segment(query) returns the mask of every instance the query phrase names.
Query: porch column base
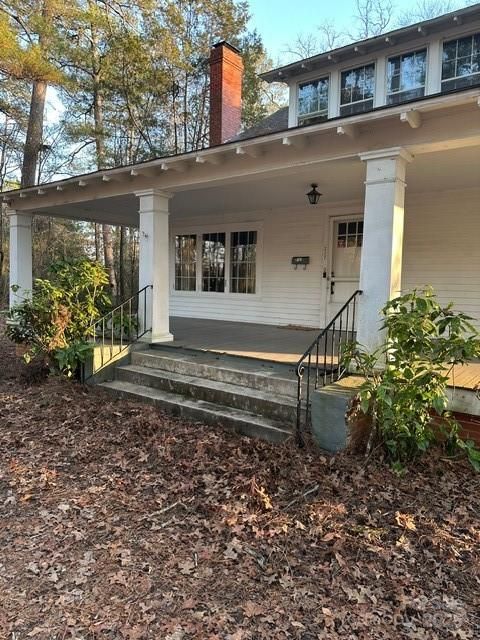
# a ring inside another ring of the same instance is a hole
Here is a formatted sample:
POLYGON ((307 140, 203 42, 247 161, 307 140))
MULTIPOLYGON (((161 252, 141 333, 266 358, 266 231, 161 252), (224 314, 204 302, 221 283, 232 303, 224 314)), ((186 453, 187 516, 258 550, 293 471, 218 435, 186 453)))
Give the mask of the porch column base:
POLYGON ((360 272, 360 288, 363 292, 359 312, 357 331, 357 341, 370 352, 374 351, 383 343, 381 310, 386 303, 401 294, 402 257, 403 245, 405 182, 407 164, 412 161, 412 157, 404 148, 396 147, 360 154, 360 159, 366 163, 364 230, 360 272))
POLYGON ((170 332, 163 334, 153 336, 151 332, 148 332, 142 336, 139 340, 141 342, 152 344, 171 342, 174 340, 174 336, 170 332))

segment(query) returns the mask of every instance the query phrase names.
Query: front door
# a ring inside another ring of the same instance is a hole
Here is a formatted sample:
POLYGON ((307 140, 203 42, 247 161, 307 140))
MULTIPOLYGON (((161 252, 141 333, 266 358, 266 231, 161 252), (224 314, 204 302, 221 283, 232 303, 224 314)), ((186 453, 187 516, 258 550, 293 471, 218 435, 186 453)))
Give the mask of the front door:
POLYGON ((359 288, 360 267, 361 253, 363 241, 363 219, 360 215, 347 218, 333 218, 331 222, 331 238, 330 267, 327 273, 327 293, 326 318, 324 322, 328 323, 341 308, 352 294, 359 288))

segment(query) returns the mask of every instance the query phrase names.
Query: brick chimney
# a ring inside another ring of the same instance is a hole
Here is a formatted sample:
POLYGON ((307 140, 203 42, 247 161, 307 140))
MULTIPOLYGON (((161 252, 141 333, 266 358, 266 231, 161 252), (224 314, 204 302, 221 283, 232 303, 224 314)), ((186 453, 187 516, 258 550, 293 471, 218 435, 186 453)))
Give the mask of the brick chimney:
POLYGON ((219 145, 233 137, 240 131, 241 123, 242 91, 243 63, 239 50, 225 41, 221 41, 212 47, 210 58, 210 146, 219 145))

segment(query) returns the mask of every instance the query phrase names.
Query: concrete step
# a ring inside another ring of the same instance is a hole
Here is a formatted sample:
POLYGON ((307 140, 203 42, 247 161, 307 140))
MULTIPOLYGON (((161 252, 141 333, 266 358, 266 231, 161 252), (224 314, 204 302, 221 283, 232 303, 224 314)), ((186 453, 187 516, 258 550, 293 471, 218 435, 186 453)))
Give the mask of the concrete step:
POLYGON ((162 347, 132 353, 132 364, 153 369, 159 369, 174 373, 206 379, 285 396, 296 397, 297 389, 297 383, 294 366, 283 364, 199 351, 162 347))
POLYGON ((186 397, 240 410, 255 414, 293 426, 296 419, 296 400, 290 396, 283 396, 274 392, 249 388, 235 384, 200 377, 132 364, 123 366, 117 367, 115 376, 117 380, 181 395, 186 397))
POLYGON ((151 404, 172 415, 181 417, 189 421, 201 422, 209 425, 220 426, 241 434, 278 443, 283 441, 292 436, 292 431, 277 421, 272 420, 238 409, 222 406, 201 400, 187 397, 159 389, 122 380, 116 380, 109 382, 105 382, 98 385, 102 388, 120 397, 137 400, 151 404))

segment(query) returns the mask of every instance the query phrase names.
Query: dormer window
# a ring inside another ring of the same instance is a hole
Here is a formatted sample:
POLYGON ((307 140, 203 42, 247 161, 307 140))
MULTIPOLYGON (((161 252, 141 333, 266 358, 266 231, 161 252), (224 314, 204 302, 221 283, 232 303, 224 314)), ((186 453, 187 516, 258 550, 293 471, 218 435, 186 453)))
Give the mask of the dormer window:
POLYGON ((427 50, 423 49, 418 51, 408 53, 392 57, 388 59, 387 81, 387 104, 395 104, 422 97, 425 93, 426 67, 427 61, 427 50))
POLYGON ((442 91, 446 91, 470 86, 480 84, 480 33, 468 36, 443 43, 442 76, 442 91))
POLYGON ((298 124, 301 125, 311 124, 316 122, 320 122, 327 119, 328 115, 328 93, 329 81, 328 77, 318 79, 300 84, 298 90, 298 124))
POLYGON ((346 116, 367 111, 373 108, 374 93, 375 87, 375 65, 373 64, 366 65, 345 71, 341 73, 340 116, 346 116))

